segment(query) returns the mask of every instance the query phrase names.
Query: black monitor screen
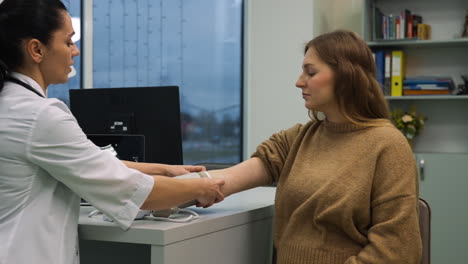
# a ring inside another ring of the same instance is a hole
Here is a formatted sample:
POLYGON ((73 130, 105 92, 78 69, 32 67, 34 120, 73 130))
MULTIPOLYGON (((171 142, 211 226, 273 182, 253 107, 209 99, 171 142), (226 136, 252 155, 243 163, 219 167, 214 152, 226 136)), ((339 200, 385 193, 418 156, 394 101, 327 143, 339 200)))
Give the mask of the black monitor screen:
POLYGON ((183 164, 180 114, 179 91, 178 86, 169 86, 165 87, 86 89, 70 89, 70 102, 71 110, 85 134, 115 134, 144 135, 145 162, 172 164, 183 164))

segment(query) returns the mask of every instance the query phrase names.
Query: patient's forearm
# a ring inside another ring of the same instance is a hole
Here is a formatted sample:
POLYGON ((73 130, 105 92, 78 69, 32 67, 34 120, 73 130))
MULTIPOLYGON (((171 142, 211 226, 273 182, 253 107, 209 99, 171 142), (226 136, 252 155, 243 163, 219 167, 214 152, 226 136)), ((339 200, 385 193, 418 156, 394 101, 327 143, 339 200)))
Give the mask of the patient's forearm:
POLYGON ((262 162, 259 158, 252 158, 234 166, 226 169, 209 171, 209 174, 214 178, 224 178, 225 184, 221 188, 221 190, 226 197, 234 193, 261 186, 267 185, 272 183, 271 177, 269 176, 267 171, 262 162))

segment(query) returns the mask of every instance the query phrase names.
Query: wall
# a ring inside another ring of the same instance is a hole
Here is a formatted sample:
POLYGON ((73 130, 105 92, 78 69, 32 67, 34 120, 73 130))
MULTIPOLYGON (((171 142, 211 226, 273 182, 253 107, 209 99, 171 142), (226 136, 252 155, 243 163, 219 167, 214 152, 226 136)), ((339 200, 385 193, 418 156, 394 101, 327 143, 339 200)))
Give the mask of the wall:
POLYGON ((361 35, 362 35, 362 25, 363 7, 366 1, 362 0, 314 0, 314 33, 318 35, 319 34, 332 31, 338 29, 344 29, 351 30, 361 35))
POLYGON ((246 0, 245 9, 244 80, 244 158, 248 158, 255 149, 257 145, 277 131, 288 128, 299 122, 306 122, 308 118, 300 90, 295 87, 295 82, 301 71, 304 45, 313 37, 313 0, 296 0, 292 1, 276 0, 246 0))

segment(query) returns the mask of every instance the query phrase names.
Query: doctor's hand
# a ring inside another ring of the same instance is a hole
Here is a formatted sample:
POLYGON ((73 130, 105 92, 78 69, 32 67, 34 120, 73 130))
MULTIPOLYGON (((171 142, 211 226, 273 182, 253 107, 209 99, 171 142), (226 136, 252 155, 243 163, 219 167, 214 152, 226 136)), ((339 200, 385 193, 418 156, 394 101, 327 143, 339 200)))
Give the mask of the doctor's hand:
POLYGON ((183 175, 190 173, 203 171, 207 169, 203 166, 199 166, 179 165, 166 165, 165 171, 164 175, 171 177, 173 177, 183 175))
POLYGON ((197 202, 197 207, 202 207, 206 208, 211 206, 216 203, 218 203, 224 200, 224 196, 222 192, 221 193, 221 188, 225 183, 224 179, 215 179, 201 178, 196 180, 200 182, 200 195, 196 198, 197 202))

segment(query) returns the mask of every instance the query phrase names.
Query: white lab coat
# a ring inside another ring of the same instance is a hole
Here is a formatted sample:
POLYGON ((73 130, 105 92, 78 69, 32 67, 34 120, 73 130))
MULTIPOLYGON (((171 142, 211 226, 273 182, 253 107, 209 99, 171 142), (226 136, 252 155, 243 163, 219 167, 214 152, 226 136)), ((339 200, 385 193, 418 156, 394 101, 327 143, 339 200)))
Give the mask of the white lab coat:
MULTIPOLYGON (((91 203, 124 229, 128 228, 153 187, 153 178, 149 176, 128 168, 110 153, 101 150, 86 138, 67 106, 58 100, 43 98, 21 86, 7 81, 0 95, 0 264, 46 263, 51 264, 79 263, 77 236, 80 197, 91 203)), ((43 95, 41 88, 33 79, 21 74, 13 73, 14 77, 29 84, 43 95)))

